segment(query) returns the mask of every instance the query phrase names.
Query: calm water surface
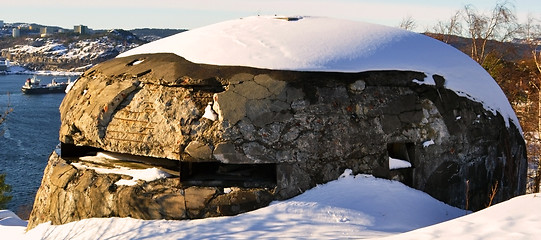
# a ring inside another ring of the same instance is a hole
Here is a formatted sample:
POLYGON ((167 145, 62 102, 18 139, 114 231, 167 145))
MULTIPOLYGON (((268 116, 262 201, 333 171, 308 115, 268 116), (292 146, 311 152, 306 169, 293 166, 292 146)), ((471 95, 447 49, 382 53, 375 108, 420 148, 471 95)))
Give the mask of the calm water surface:
MULTIPOLYGON (((11 185, 13 198, 7 208, 15 212, 27 211, 33 203, 36 192, 40 185, 44 169, 47 163, 48 157, 59 142, 58 137, 60 122, 59 106, 65 94, 23 95, 20 90, 26 79, 32 76, 24 75, 0 75, 0 108, 3 112, 9 102, 14 111, 8 115, 8 120, 0 126, 0 132, 4 132, 0 139, 0 173, 6 173, 6 182, 11 185)), ((49 76, 39 76, 43 84, 48 83, 55 77, 49 76)))

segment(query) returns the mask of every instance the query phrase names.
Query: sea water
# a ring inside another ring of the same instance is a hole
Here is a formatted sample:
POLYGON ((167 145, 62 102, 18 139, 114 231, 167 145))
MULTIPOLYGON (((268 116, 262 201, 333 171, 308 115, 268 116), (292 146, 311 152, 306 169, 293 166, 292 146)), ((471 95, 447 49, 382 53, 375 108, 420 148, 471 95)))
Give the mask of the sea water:
MULTIPOLYGON (((40 185, 44 169, 48 161, 48 157, 58 144, 58 133, 60 125, 60 119, 59 106, 65 94, 61 93, 34 95, 26 95, 21 93, 21 87, 30 76, 26 75, 0 75, 0 110, 3 114, 8 106, 14 110, 7 117, 6 121, 0 125, 0 144, 0 174, 6 174, 6 183, 12 186, 12 191, 8 194, 12 196, 12 200, 8 203, 7 208, 23 215, 28 214, 34 200, 36 192, 40 185)), ((54 76, 38 76, 42 84, 50 83, 54 76)))

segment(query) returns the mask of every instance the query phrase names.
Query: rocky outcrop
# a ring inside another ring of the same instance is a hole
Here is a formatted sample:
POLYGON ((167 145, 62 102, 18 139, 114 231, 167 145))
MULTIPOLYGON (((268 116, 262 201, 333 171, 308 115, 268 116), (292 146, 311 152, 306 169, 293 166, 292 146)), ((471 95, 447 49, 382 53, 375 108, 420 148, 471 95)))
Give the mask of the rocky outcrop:
POLYGON ((237 214, 268 205, 272 199, 272 192, 267 189, 259 188, 248 189, 209 187, 193 187, 181 188, 178 178, 167 178, 149 182, 141 182, 135 186, 118 185, 116 181, 128 177, 120 174, 100 174, 90 169, 79 169, 70 164, 53 152, 50 157, 44 175, 41 186, 36 196, 35 204, 27 227, 31 229, 41 223, 50 221, 54 224, 60 224, 91 217, 129 217, 141 219, 180 219, 199 218, 237 214))
POLYGON ((147 54, 114 59, 99 65, 84 73, 66 96, 60 108, 62 123, 60 133, 62 156, 51 158, 31 216, 30 227, 45 221, 61 223, 87 217, 110 216, 177 219, 212 216, 242 212, 264 205, 270 201, 290 198, 318 184, 336 179, 345 169, 401 181, 452 205, 473 210, 484 208, 489 201, 492 189, 496 188, 493 204, 525 192, 526 160, 524 142, 518 128, 499 115, 485 109, 482 104, 460 96, 445 87, 445 77, 409 71, 380 71, 349 73, 281 71, 244 67, 195 64, 173 54, 147 54), (147 157, 177 164, 178 177, 140 184, 131 188, 111 187, 120 176, 106 176, 73 169, 68 163, 96 151, 106 151, 147 157), (78 204, 89 201, 84 207, 54 207, 53 199, 71 199, 78 204), (389 158, 407 160, 412 167, 404 169, 389 169, 389 158), (248 193, 248 198, 224 193, 222 188, 237 187, 233 193, 248 193), (93 212, 84 210, 93 204, 108 208, 93 212), (435 81, 435 86, 422 84, 427 78, 435 81), (90 173, 93 180, 93 186, 84 182, 90 173), (53 169, 69 169, 59 176, 53 169), (88 197, 91 191, 98 191, 101 195, 88 197), (172 197, 162 198, 164 191, 172 197), (134 206, 121 210, 119 206, 134 206), (185 196, 195 196, 189 201, 185 196))

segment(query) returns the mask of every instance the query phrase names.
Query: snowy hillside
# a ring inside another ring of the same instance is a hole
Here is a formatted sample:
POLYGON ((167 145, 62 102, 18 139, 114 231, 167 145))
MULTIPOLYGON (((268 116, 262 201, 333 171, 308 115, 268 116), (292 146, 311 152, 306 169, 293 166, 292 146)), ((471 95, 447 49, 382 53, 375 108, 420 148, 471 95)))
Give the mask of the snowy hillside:
POLYGON ((79 36, 75 35, 58 35, 41 38, 30 37, 23 39, 9 39, 12 43, 2 44, 9 46, 1 50, 1 55, 13 62, 17 62, 31 70, 55 70, 60 69, 69 70, 73 70, 77 68, 95 64, 113 58, 121 53, 145 43, 130 32, 122 30, 112 30, 101 34, 79 36))
POLYGON ((138 44, 131 44, 126 46, 122 45, 115 45, 114 42, 109 41, 107 35, 98 39, 92 40, 87 39, 74 42, 67 44, 58 43, 58 41, 52 40, 46 40, 42 46, 18 45, 8 50, 10 54, 40 54, 52 58, 73 60, 77 59, 86 60, 94 60, 100 58, 114 57, 119 53, 131 48, 138 46, 138 44))
POLYGON ((105 59, 114 57, 120 53, 134 47, 139 46, 139 44, 133 43, 126 45, 120 44, 109 39, 108 36, 104 36, 97 39, 84 39, 69 43, 63 43, 56 39, 36 39, 32 41, 32 45, 17 45, 6 50, 10 55, 29 56, 38 56, 48 58, 52 60, 79 61, 91 61, 99 59, 105 59))
POLYGON ((24 235, 24 227, 26 223, 7 211, 0 211, 0 232, 9 239, 349 239, 369 239, 383 237, 390 239, 534 239, 541 234, 541 230, 538 226, 541 222, 541 197, 534 195, 528 195, 516 198, 481 211, 459 218, 468 212, 444 204, 419 191, 410 188, 398 182, 375 178, 367 175, 352 176, 347 172, 340 179, 317 187, 287 201, 275 202, 268 207, 236 216, 180 221, 152 220, 142 220, 127 218, 87 219, 58 226, 52 226, 48 223, 42 224, 24 235))

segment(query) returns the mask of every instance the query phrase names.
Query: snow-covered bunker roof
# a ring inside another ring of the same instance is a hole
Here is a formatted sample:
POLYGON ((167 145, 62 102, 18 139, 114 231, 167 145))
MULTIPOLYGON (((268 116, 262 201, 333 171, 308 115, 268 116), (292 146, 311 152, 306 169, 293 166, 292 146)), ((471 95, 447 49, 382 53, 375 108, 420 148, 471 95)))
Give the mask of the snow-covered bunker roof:
POLYGON ((293 17, 255 16, 218 23, 178 34, 135 48, 118 56, 122 57, 139 54, 158 53, 173 53, 195 63, 231 66, 243 66, 279 70, 337 72, 359 72, 375 70, 411 70, 425 73, 427 78, 419 84, 435 84, 432 75, 436 74, 445 77, 445 87, 454 91, 460 95, 482 103, 488 110, 501 113, 508 125, 509 119, 520 129, 519 122, 505 95, 489 74, 478 64, 469 57, 456 49, 444 43, 421 34, 385 26, 361 22, 321 17, 293 17))

